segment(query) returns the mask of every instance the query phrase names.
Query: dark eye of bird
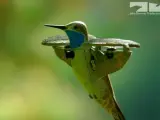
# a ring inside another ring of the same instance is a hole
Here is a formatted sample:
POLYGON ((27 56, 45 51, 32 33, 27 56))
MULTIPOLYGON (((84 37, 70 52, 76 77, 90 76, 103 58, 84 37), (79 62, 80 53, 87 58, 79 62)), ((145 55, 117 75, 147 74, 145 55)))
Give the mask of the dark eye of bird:
POLYGON ((78 27, 79 26, 74 26, 74 29, 77 29, 78 27))

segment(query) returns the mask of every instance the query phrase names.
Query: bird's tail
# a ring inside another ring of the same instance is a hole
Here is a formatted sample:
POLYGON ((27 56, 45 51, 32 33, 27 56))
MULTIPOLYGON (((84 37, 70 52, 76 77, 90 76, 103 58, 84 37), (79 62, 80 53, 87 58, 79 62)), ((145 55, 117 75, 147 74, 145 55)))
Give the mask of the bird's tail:
POLYGON ((114 106, 111 111, 112 117, 113 115, 114 120, 126 120, 118 105, 115 99, 112 100, 114 100, 113 103, 114 101, 114 106))
POLYGON ((102 97, 103 95, 102 99, 103 98, 101 102, 101 100, 99 101, 98 99, 98 101, 102 106, 105 110, 107 110, 110 115, 111 113, 114 119, 115 120, 126 120, 117 103, 115 99, 114 94, 111 83, 110 82, 109 77, 107 76, 103 78, 106 87, 102 89, 105 89, 105 92, 101 92, 103 93, 102 97))

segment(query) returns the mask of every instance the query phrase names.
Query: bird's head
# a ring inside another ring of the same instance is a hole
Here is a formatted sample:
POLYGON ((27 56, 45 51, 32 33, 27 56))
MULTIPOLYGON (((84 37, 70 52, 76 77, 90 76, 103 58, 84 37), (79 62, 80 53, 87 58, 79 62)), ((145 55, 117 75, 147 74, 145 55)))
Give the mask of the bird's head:
POLYGON ((87 27, 85 23, 80 21, 75 21, 68 24, 64 25, 57 25, 45 24, 45 26, 50 27, 57 28, 65 31, 68 36, 69 40, 70 40, 70 44, 71 48, 76 48, 80 47, 83 43, 84 42, 88 40, 88 36, 87 27))

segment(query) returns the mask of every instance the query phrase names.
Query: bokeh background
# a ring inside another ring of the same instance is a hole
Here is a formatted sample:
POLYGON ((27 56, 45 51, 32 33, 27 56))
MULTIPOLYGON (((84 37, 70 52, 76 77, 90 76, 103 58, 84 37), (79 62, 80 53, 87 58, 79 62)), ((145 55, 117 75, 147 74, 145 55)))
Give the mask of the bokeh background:
MULTIPOLYGON (((66 24, 71 21, 80 20, 85 22, 88 26, 89 33, 99 37, 114 37, 135 40, 141 44, 141 49, 133 49, 133 53, 130 59, 123 69, 111 75, 111 79, 118 102, 127 120, 156 120, 160 119, 159 111, 160 112, 160 63, 160 15, 130 15, 129 0, 123 0, 119 1, 115 0, 45 0, 0 0, 0 120, 112 120, 112 117, 98 105, 95 101, 90 99, 87 93, 78 81, 70 68, 56 57, 52 48, 41 45, 41 41, 48 36, 53 36, 57 34, 64 34, 64 32, 56 29, 46 28, 43 25, 47 23, 58 24, 66 24)), ((152 1, 150 2, 160 3, 159 1, 152 1)))

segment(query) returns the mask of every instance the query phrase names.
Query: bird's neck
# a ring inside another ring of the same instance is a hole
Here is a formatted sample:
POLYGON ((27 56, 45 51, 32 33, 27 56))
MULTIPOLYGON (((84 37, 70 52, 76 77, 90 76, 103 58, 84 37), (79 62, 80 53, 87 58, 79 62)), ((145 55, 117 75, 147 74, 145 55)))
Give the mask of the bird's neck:
POLYGON ((71 48, 76 48, 81 47, 81 46, 84 42, 88 40, 88 36, 86 36, 83 34, 75 31, 67 30, 66 33, 68 35, 70 42, 70 43, 71 48))

